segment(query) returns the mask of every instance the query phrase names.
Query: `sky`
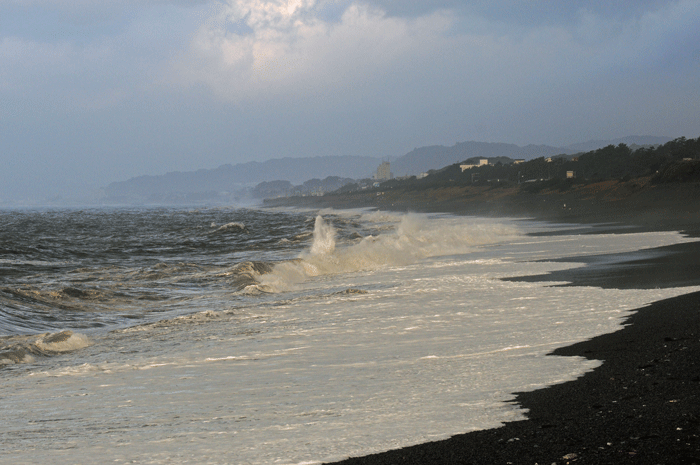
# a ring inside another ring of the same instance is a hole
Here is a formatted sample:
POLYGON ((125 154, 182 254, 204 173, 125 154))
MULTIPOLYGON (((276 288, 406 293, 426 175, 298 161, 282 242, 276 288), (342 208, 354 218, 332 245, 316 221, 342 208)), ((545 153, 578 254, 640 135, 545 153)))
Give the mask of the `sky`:
POLYGON ((473 140, 478 141, 562 146, 583 141, 640 135, 700 137, 700 0, 661 1, 447 0, 119 0, 0 0, 0 203, 82 195, 135 176, 215 168, 221 165, 288 157, 360 155, 382 158, 401 156, 416 147, 473 140))

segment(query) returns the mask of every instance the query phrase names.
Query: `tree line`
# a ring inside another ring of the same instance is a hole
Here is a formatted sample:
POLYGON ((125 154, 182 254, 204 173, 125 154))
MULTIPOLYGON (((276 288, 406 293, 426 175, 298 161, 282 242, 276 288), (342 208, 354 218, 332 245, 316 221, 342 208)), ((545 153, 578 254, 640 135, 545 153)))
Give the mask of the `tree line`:
MULTIPOLYGON (((700 182, 700 138, 688 139, 682 137, 654 147, 643 147, 634 149, 624 144, 611 145, 592 151, 574 155, 559 155, 552 157, 541 157, 520 163, 497 161, 493 164, 484 165, 462 170, 460 164, 478 164, 478 159, 469 159, 462 163, 454 164, 439 170, 432 170, 423 178, 412 177, 401 179, 394 179, 382 182, 378 189, 405 188, 419 189, 452 186, 477 185, 506 186, 520 185, 523 190, 535 191, 548 187, 566 189, 578 183, 588 183, 614 179, 619 180, 628 180, 641 177, 650 177, 653 182, 700 182)), ((353 190, 350 185, 340 190, 347 192, 353 190)))

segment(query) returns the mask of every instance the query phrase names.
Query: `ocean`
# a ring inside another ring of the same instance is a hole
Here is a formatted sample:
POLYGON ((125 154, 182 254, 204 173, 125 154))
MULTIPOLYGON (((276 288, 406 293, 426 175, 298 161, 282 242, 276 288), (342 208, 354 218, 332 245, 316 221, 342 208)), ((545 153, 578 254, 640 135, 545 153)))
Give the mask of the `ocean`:
POLYGON ((547 356, 553 349, 617 330, 631 311, 655 301, 694 291, 700 288, 630 289, 566 286, 561 282, 529 282, 504 279, 584 266, 576 257, 635 251, 693 240, 675 232, 597 234, 595 228, 517 219, 393 213, 364 210, 326 211, 229 208, 0 209, 0 463, 168 463, 313 464, 407 446, 525 418, 525 412, 512 402, 515 393, 572 380, 601 364, 584 358, 547 356))

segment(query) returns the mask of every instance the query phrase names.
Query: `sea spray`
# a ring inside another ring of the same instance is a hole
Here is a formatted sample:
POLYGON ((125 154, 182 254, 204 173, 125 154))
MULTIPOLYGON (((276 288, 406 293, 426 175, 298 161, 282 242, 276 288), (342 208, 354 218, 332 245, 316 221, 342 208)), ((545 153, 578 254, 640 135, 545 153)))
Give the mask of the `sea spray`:
POLYGON ((316 217, 313 236, 313 242, 310 251, 311 255, 317 256, 318 255, 327 255, 332 253, 335 249, 335 238, 336 232, 332 225, 324 220, 322 216, 320 214, 316 217))
POLYGON ((370 234, 358 242, 338 248, 336 242, 336 232, 331 223, 327 221, 320 215, 316 216, 312 243, 309 249, 301 253, 297 260, 283 262, 274 266, 272 272, 258 277, 260 285, 247 288, 246 292, 279 292, 292 290, 311 277, 341 273, 376 270, 385 267, 410 265, 424 258, 467 253, 478 246, 495 243, 516 237, 521 234, 516 228, 502 224, 479 221, 465 224, 463 220, 452 221, 445 219, 434 221, 425 215, 414 214, 373 216, 381 222, 392 221, 391 229, 375 236, 370 234))

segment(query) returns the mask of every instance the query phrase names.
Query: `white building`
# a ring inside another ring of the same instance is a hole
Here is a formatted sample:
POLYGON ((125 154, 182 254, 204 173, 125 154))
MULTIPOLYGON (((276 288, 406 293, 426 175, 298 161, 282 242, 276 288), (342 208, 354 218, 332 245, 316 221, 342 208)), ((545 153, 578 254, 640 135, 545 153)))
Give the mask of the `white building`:
POLYGON ((489 163, 488 159, 480 159, 478 164, 464 164, 460 165, 461 171, 463 172, 468 169, 470 169, 476 167, 488 165, 489 163))

